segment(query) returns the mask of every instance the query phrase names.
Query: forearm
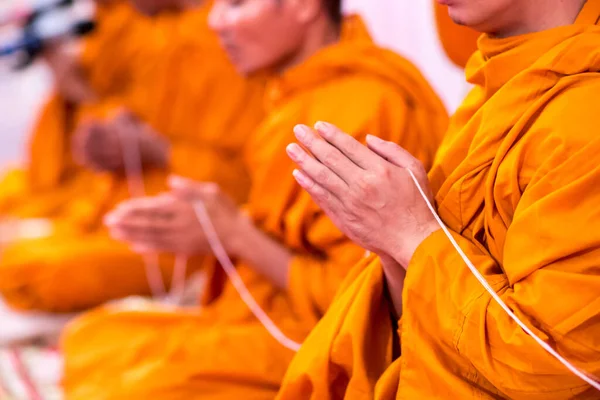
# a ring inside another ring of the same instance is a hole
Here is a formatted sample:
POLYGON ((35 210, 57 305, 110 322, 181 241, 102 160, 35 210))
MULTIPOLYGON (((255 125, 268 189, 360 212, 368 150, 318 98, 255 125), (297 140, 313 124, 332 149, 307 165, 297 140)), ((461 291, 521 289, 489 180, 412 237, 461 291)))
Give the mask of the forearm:
POLYGON ((269 278, 278 288, 285 289, 287 286, 289 269, 290 263, 293 257, 292 252, 259 229, 248 219, 242 225, 229 245, 229 251, 232 256, 243 261, 251 266, 258 272, 269 278))
MULTIPOLYGON (((548 393, 563 391, 572 395, 586 389, 582 382, 542 349, 491 297, 469 269, 443 232, 437 232, 425 241, 416 253, 409 266, 405 283, 407 306, 403 320, 409 320, 441 346, 457 346, 459 353, 468 354, 469 362, 487 379, 511 398, 521 398, 524 392, 514 391, 515 388, 527 389, 530 398, 547 398, 548 393)), ((595 281, 583 278, 566 259, 560 264, 550 266, 536 262, 533 254, 526 258, 521 257, 521 252, 515 253, 510 247, 506 249, 508 271, 529 270, 531 274, 513 285, 492 256, 469 240, 453 232, 454 238, 463 251, 506 305, 538 336, 560 344, 560 349, 568 356, 582 361, 577 365, 590 373, 597 373, 597 367, 593 366, 594 350, 589 338, 597 337, 597 328, 589 324, 597 309, 593 299, 597 299, 597 290, 592 290, 595 281), (570 340, 566 340, 561 331, 567 331, 570 340), (565 290, 575 287, 579 290, 565 290)), ((548 249, 540 246, 539 259, 543 261, 548 249)), ((595 254, 589 253, 589 265, 596 265, 595 254)), ((580 257, 578 268, 585 266, 580 257)), ((512 243, 523 243, 524 238, 512 243)))
POLYGON ((404 284, 404 280, 406 275, 406 270, 393 258, 386 255, 380 256, 380 257, 387 285, 388 292, 394 308, 395 314, 399 319, 402 315, 402 310, 403 304, 402 300, 404 284))

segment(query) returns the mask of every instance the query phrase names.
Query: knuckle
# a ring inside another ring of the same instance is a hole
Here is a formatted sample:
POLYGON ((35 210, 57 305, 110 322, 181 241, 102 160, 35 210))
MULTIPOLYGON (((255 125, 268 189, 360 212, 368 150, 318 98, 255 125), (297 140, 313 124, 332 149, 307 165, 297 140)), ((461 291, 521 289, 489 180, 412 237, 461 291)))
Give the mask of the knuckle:
POLYGON ((322 169, 320 170, 319 170, 317 174, 316 179, 319 183, 326 185, 329 181, 330 179, 329 174, 326 170, 322 169))
POLYGON ((373 173, 375 177, 379 180, 383 178, 388 178, 391 176, 392 170, 389 165, 382 163, 378 163, 373 169, 373 173))
POLYGON ((357 185, 358 191, 360 195, 367 195, 373 193, 375 186, 376 182, 376 178, 375 174, 369 172, 362 175, 357 181, 357 185))
POLYGON ((332 166, 336 166, 340 164, 341 158, 340 153, 331 148, 329 148, 324 151, 323 157, 324 155, 324 160, 326 164, 332 166))

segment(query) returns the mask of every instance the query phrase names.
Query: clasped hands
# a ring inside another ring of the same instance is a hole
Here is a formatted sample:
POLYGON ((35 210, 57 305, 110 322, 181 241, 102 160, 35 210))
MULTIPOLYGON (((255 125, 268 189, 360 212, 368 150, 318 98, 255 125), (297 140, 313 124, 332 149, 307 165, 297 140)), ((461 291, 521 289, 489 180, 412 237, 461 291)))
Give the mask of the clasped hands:
POLYGON ((287 147, 288 156, 299 166, 294 172, 295 179, 343 232, 356 243, 386 259, 392 259, 406 269, 418 246, 432 233, 440 228, 408 171, 412 172, 428 197, 432 201, 430 186, 426 172, 420 161, 394 142, 387 142, 373 136, 367 136, 365 146, 333 125, 325 122, 318 122, 314 130, 304 125, 295 126, 294 132, 301 146, 294 143, 287 147))

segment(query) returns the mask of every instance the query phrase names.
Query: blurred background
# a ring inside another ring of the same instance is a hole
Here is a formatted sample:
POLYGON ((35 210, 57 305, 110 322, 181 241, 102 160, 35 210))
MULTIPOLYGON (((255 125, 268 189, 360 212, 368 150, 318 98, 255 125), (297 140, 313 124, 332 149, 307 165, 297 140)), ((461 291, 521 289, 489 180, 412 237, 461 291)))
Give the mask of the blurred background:
MULTIPOLYGON (((397 51, 415 63, 436 89, 450 111, 456 108, 468 89, 464 79, 463 71, 452 64, 447 58, 442 49, 437 36, 434 20, 433 2, 427 1, 364 0, 346 0, 346 10, 359 13, 364 17, 376 39, 382 44, 397 51)), ((9 59, 0 59, 0 166, 12 163, 18 163, 22 156, 27 134, 33 124, 35 116, 50 89, 51 83, 50 73, 42 63, 38 62, 23 71, 15 72, 10 70, 9 59)), ((29 0, 0 0, 0 13, 8 9, 28 4, 29 0)), ((13 32, 3 31, 0 27, 0 38, 10 38, 13 32)))

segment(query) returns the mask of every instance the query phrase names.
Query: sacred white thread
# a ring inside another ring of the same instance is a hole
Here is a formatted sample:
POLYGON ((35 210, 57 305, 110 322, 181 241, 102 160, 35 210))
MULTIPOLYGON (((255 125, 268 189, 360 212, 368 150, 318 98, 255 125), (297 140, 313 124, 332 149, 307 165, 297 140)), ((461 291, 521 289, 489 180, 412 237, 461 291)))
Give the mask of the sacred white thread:
POLYGON ((447 237, 475 277, 484 287, 492 297, 509 316, 529 335, 545 350, 562 364, 575 375, 596 389, 600 391, 600 383, 590 377, 584 372, 580 370, 555 351, 554 349, 535 334, 525 323, 520 320, 504 302, 473 264, 460 247, 433 207, 424 191, 413 173, 410 169, 406 168, 421 195, 425 201, 430 211, 433 215, 447 237))

